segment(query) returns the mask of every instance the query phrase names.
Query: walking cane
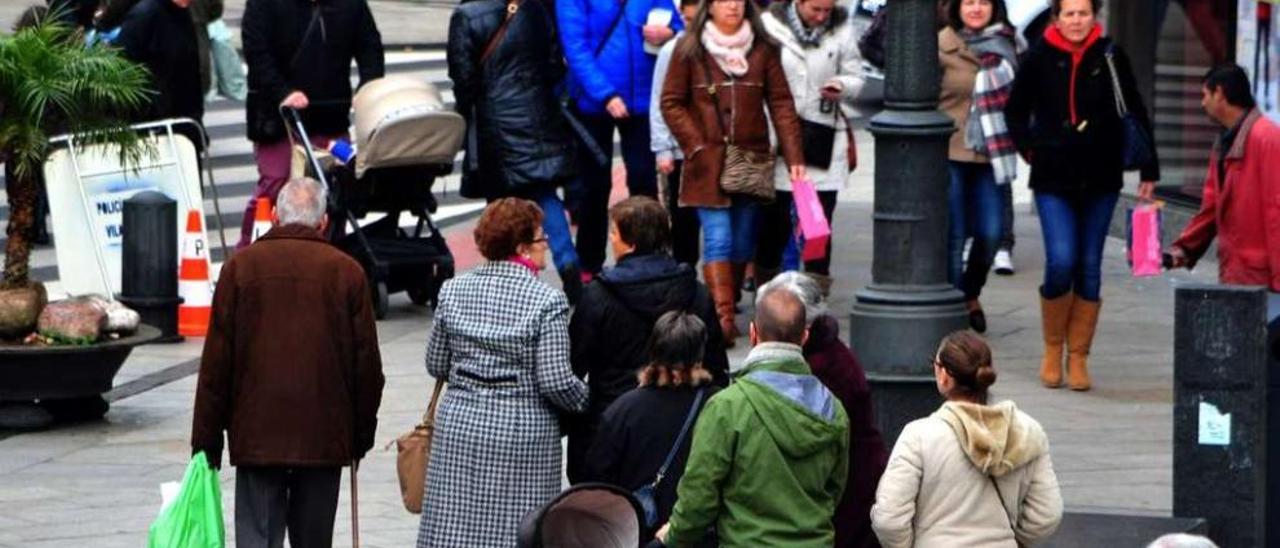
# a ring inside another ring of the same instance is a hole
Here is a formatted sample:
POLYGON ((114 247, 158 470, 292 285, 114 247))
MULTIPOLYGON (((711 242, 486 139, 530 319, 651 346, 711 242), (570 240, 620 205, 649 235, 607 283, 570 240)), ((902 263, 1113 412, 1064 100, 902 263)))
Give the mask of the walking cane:
POLYGON ((359 548, 358 504, 357 460, 352 459, 350 477, 351 503, 352 539, 352 544, 353 548, 359 548))

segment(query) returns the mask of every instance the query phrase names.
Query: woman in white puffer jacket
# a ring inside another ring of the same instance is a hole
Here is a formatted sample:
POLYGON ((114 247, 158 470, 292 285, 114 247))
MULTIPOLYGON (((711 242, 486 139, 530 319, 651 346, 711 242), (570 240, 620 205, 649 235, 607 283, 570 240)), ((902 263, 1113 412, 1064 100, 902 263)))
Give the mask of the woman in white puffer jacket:
MULTIPOLYGON (((864 83, 861 66, 862 59, 857 47, 857 36, 848 10, 832 0, 793 0, 772 3, 762 16, 765 28, 780 45, 784 70, 804 130, 807 172, 816 189, 828 220, 832 220, 838 192, 845 186, 850 170, 848 123, 851 117, 853 100, 860 94, 864 83)), ((756 282, 762 284, 781 270, 800 270, 799 251, 794 244, 792 219, 793 205, 789 172, 784 162, 777 162, 775 170, 775 184, 779 192, 776 201, 762 210, 756 261, 756 282)), ((804 270, 818 281, 826 293, 831 283, 829 273, 831 246, 829 242, 824 259, 804 263, 804 270)))

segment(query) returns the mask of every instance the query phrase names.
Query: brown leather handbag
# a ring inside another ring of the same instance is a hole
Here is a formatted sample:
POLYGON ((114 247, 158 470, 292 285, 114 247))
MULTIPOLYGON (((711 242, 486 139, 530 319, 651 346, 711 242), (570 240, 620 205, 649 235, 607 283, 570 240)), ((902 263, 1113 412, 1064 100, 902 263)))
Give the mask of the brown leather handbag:
POLYGON ((439 380, 436 384, 427 410, 421 422, 410 431, 396 439, 397 455, 397 471, 402 498, 405 509, 414 514, 421 513, 425 493, 426 471, 430 456, 434 431, 436 411, 445 381, 439 380))
POLYGON ((717 103, 716 116, 726 146, 719 184, 725 194, 746 196, 766 202, 771 202, 777 197, 773 179, 775 157, 771 153, 754 151, 736 145, 726 128, 718 107, 717 84, 705 59, 702 64, 712 101, 717 103))

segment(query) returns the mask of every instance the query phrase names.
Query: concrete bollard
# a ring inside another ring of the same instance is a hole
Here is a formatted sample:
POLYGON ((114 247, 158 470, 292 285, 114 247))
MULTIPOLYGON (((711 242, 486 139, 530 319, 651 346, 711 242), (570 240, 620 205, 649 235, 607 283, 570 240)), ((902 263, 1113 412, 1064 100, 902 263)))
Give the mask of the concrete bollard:
POLYGON ((142 322, 160 329, 162 336, 154 342, 179 342, 185 339, 177 333, 177 307, 182 301, 177 292, 178 261, 177 254, 177 206, 175 201, 158 192, 146 191, 135 195, 124 202, 123 215, 122 291, 116 299, 140 313, 142 322))
POLYGON ((1280 433, 1268 431, 1280 425, 1280 386, 1280 370, 1275 370, 1275 357, 1267 351, 1266 292, 1261 288, 1195 285, 1177 288, 1175 309, 1174 418, 1174 515, 1180 517, 1203 517, 1209 520, 1211 538, 1224 548, 1280 545, 1280 466, 1280 433))

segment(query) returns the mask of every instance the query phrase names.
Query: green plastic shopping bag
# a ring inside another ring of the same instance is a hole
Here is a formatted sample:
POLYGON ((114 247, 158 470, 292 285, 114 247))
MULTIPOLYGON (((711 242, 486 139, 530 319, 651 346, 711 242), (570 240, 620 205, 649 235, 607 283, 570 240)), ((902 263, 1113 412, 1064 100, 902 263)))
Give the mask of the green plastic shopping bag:
POLYGON ((220 485, 217 471, 210 469, 204 452, 200 452, 193 457, 187 468, 178 494, 170 503, 163 507, 158 517, 149 529, 148 548, 224 548, 225 536, 220 485))

